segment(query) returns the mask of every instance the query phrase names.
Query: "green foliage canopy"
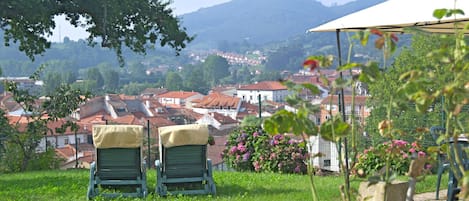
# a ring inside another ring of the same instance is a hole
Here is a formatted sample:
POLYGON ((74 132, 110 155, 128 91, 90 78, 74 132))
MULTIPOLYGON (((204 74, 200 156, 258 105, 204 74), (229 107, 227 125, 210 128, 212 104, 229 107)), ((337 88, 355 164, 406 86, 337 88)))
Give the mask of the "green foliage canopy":
POLYGON ((219 83, 219 80, 229 75, 230 74, 229 69, 229 65, 226 59, 220 56, 214 55, 209 55, 203 64, 204 72, 204 78, 212 87, 219 83))
POLYGON ((77 0, 55 1, 9 0, 0 1, 0 27, 4 32, 5 45, 19 42, 19 50, 24 52, 30 59, 34 60, 34 56, 45 52, 51 43, 45 38, 52 34, 52 30, 56 27, 54 16, 65 15, 67 21, 76 27, 85 27, 90 34, 87 40, 90 46, 96 45, 96 39, 100 39, 101 46, 112 49, 116 52, 119 62, 123 65, 122 47, 126 46, 136 53, 145 53, 149 43, 163 46, 167 45, 176 50, 177 53, 185 47, 193 38, 187 34, 185 29, 180 26, 179 19, 174 16, 172 9, 168 7, 171 2, 158 0, 117 0, 85 1, 77 0))

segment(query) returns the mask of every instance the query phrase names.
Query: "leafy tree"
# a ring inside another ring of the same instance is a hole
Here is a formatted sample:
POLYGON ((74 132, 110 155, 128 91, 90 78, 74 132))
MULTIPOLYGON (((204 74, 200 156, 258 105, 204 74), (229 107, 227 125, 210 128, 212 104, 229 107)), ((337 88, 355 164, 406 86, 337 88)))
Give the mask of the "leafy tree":
POLYGON ((95 81, 96 81, 96 87, 98 88, 102 88, 104 85, 104 80, 102 75, 98 68, 90 68, 89 70, 88 68, 86 80, 95 81))
POLYGON ((145 66, 139 62, 135 62, 133 63, 128 65, 128 71, 131 83, 132 82, 143 82, 148 81, 145 79, 149 77, 147 76, 145 66))
POLYGON ((140 83, 132 82, 128 84, 127 84, 122 87, 121 93, 127 94, 130 95, 139 95, 144 89, 152 87, 153 86, 147 83, 140 83))
POLYGON ((262 123, 262 119, 256 116, 252 115, 247 115, 249 116, 245 116, 242 121, 240 126, 243 127, 260 127, 262 123))
POLYGON ((268 72, 264 72, 260 74, 255 76, 253 79, 253 80, 258 82, 265 81, 271 81, 280 80, 282 77, 280 73, 281 72, 275 71, 272 71, 268 72))
POLYGON ((237 69, 235 73, 236 75, 236 79, 237 83, 241 83, 245 84, 246 83, 250 83, 253 76, 252 75, 248 67, 246 66, 242 66, 241 68, 237 69))
MULTIPOLYGON (((65 84, 58 86, 55 91, 47 96, 48 98, 40 104, 35 103, 39 96, 32 95, 26 90, 19 90, 15 82, 6 82, 6 89, 13 94, 14 100, 20 104, 26 115, 24 116, 27 120, 26 126, 22 125, 18 122, 12 126, 5 115, 0 115, 0 125, 2 125, 2 133, 4 136, 4 144, 2 158, 7 164, 2 166, 2 171, 12 172, 38 169, 43 167, 32 166, 38 160, 43 160, 46 158, 49 162, 45 167, 52 167, 58 165, 53 159, 50 150, 44 153, 40 153, 36 151, 40 141, 49 131, 47 127, 49 122, 55 122, 68 116, 77 109, 80 104, 84 102, 82 95, 86 98, 89 95, 84 94, 79 90, 74 90, 65 84)), ((62 132, 69 126, 74 124, 67 120, 61 127, 62 132)), ((31 77, 37 81, 38 72, 31 77)), ((72 129, 77 129, 76 125, 72 129)), ((2 110, 0 113, 5 114, 2 110)))
POLYGON ((60 74, 56 72, 50 71, 48 71, 45 76, 43 90, 45 94, 52 94, 55 90, 63 81, 60 74))
POLYGON ((209 55, 205 60, 203 64, 204 74, 204 80, 208 83, 210 87, 217 86, 215 85, 219 84, 219 80, 229 75, 230 74, 229 69, 229 65, 226 59, 220 56, 214 55, 209 55))
POLYGON ((123 0, 87 1, 76 0, 62 1, 5 0, 0 2, 0 27, 4 32, 4 44, 8 45, 12 42, 19 42, 19 50, 23 52, 34 61, 34 55, 43 53, 52 44, 45 38, 51 34, 56 25, 52 18, 58 15, 65 15, 68 22, 75 26, 85 26, 90 34, 87 39, 88 45, 94 46, 98 42, 94 39, 99 39, 101 46, 112 49, 116 52, 119 62, 123 65, 122 49, 124 45, 136 53, 145 53, 149 43, 163 46, 167 45, 176 50, 177 53, 185 47, 192 39, 180 25, 179 19, 174 14, 170 6, 170 1, 148 0, 123 0))
MULTIPOLYGON (((369 91, 372 96, 368 100, 367 106, 373 108, 370 117, 366 118, 365 131, 369 136, 367 145, 375 145, 379 144, 385 140, 379 134, 377 124, 388 117, 386 106, 391 98, 395 101, 400 100, 407 100, 404 96, 404 94, 399 92, 399 88, 405 84, 399 78, 403 73, 413 69, 420 69, 428 72, 436 70, 433 64, 437 62, 430 59, 425 55, 441 46, 452 46, 451 42, 443 40, 437 36, 423 35, 416 34, 413 38, 411 47, 403 49, 401 53, 396 57, 392 66, 383 73, 380 79, 373 83, 369 84, 369 91)), ((391 110, 392 114, 390 115, 395 129, 403 131, 401 138, 412 142, 422 135, 417 135, 416 128, 430 127, 436 125, 440 125, 440 104, 437 102, 433 103, 433 109, 427 113, 420 113, 413 109, 414 104, 409 101, 405 101, 395 104, 395 109, 391 110)), ((438 76, 443 79, 446 77, 451 76, 452 72, 448 71, 443 71, 438 76)), ((427 140, 424 144, 428 146, 433 141, 429 135, 420 140, 427 140)), ((362 143, 367 140, 361 140, 362 143)))
POLYGON ((182 90, 184 85, 183 84, 183 80, 179 74, 175 72, 168 72, 166 75, 166 79, 165 84, 166 82, 166 88, 173 91, 182 90))
POLYGON ((301 64, 304 58, 305 58, 305 54, 303 50, 303 47, 297 44, 293 44, 286 46, 282 47, 275 51, 269 54, 268 57, 267 61, 265 65, 267 71, 277 71, 288 70, 296 72, 299 67, 301 67, 297 64, 301 64))
POLYGON ((204 79, 204 73, 202 67, 199 65, 195 66, 190 66, 184 69, 183 73, 184 77, 184 86, 186 90, 191 91, 195 91, 200 93, 205 94, 207 93, 209 89, 207 83, 204 79))
POLYGON ((103 75, 104 86, 107 91, 114 91, 118 89, 119 87, 119 74, 117 71, 110 69, 105 69, 103 75))
POLYGON ((97 84, 96 85, 96 80, 84 80, 81 82, 73 83, 71 86, 72 89, 77 90, 82 90, 82 91, 96 95, 98 95, 97 84))
POLYGON ((62 76, 65 83, 70 84, 74 83, 77 79, 77 74, 74 72, 69 71, 64 73, 63 72, 62 76))

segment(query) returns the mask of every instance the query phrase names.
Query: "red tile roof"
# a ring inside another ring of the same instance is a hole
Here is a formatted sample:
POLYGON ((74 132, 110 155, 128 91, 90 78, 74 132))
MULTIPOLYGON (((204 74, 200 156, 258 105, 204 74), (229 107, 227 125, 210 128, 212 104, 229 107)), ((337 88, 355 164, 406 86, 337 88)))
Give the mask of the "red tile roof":
POLYGON ((221 114, 216 112, 213 112, 208 114, 212 116, 212 117, 223 125, 229 124, 233 124, 238 123, 237 121, 228 116, 225 116, 221 114))
POLYGON ((270 91, 283 90, 287 90, 287 87, 281 84, 280 82, 276 81, 262 81, 264 82, 255 83, 257 84, 246 85, 239 87, 238 90, 255 90, 270 91))
POLYGON ((194 107, 199 108, 210 108, 219 107, 228 108, 226 107, 236 108, 240 103, 241 99, 237 97, 228 96, 220 93, 212 93, 202 98, 194 107))
POLYGON ((67 146, 60 148, 56 148, 55 150, 58 155, 62 157, 67 159, 74 156, 75 154, 75 149, 72 147, 68 145, 69 146, 67 146))
MULTIPOLYGON (((66 120, 62 119, 60 119, 56 121, 51 121, 47 122, 47 128, 49 128, 48 132, 47 133, 48 136, 53 135, 70 135, 74 134, 74 131, 72 131, 69 126, 66 131, 63 133, 58 133, 56 132, 56 128, 58 128, 62 126, 62 125, 66 123, 66 120)), ((25 131, 27 127, 28 122, 33 121, 32 119, 28 119, 28 117, 22 116, 7 116, 8 119, 10 124, 18 126, 17 130, 21 131, 25 131)), ((79 128, 77 132, 80 134, 85 134, 90 133, 90 131, 86 129, 86 125, 81 122, 76 122, 79 126, 79 128)))
MULTIPOLYGON (((338 103, 338 96, 336 95, 332 95, 334 96, 329 95, 328 97, 324 98, 321 102, 321 104, 328 104, 333 103, 331 104, 337 105, 338 103), (331 103, 331 99, 332 97, 332 101, 331 103)), ((364 105, 366 102, 367 96, 355 96, 355 104, 359 104, 364 105)), ((344 101, 346 105, 350 105, 352 101, 352 96, 350 95, 345 95, 344 97, 344 101)))
POLYGON ((184 99, 197 95, 201 95, 200 93, 196 92, 177 91, 176 91, 171 91, 158 95, 159 98, 177 98, 184 99))

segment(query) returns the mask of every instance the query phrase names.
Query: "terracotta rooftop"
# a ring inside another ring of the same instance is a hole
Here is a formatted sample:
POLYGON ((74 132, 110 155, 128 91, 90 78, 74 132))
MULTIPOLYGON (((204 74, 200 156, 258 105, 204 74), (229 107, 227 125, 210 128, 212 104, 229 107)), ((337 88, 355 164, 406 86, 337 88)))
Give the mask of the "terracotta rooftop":
POLYGON ((209 113, 209 115, 213 115, 211 116, 223 125, 229 124, 233 124, 238 123, 237 121, 228 116, 225 116, 221 114, 216 112, 211 112, 213 113, 209 113))
MULTIPOLYGON (((328 97, 324 98, 321 102, 321 104, 330 104, 331 102, 331 97, 332 99, 332 104, 338 104, 338 95, 332 95, 334 96, 329 95, 328 97)), ((359 104, 364 105, 366 102, 367 96, 355 96, 355 104, 359 104)), ((344 101, 346 105, 350 105, 352 101, 352 96, 350 95, 345 95, 344 97, 344 101)))
POLYGON ((238 104, 240 104, 241 99, 237 97, 228 96, 220 93, 212 93, 202 98, 194 107, 199 108, 208 108, 221 107, 225 108, 229 107, 233 108, 237 108, 238 104))
POLYGON ((255 90, 270 91, 283 90, 287 90, 287 87, 281 84, 280 82, 276 81, 265 81, 254 84, 246 85, 245 85, 238 88, 238 90, 255 90))
POLYGON ((144 95, 148 94, 153 95, 157 95, 162 94, 167 92, 168 90, 164 88, 147 88, 140 94, 144 95))
POLYGON ((196 92, 177 91, 176 91, 171 91, 158 95, 159 98, 177 98, 184 99, 197 95, 201 95, 200 93, 196 92))
POLYGON ((61 148, 56 148, 55 150, 58 155, 64 157, 62 158, 66 158, 73 157, 75 154, 75 149, 69 145, 61 148))

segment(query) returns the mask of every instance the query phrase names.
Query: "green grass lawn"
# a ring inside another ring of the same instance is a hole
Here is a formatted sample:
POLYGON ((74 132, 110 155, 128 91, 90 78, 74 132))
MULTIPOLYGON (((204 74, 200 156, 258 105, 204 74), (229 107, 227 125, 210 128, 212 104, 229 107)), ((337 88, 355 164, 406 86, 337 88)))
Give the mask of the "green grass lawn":
MULTIPOLYGON (((268 201, 301 200, 311 200, 311 196, 308 177, 305 175, 292 175, 269 173, 218 172, 214 171, 214 178, 217 188, 217 195, 213 197, 205 195, 199 196, 176 196, 165 198, 167 200, 264 200, 268 201)), ((14 174, 0 174, 0 200, 9 200, 13 201, 22 200, 43 201, 55 200, 59 201, 86 200, 86 195, 89 178, 89 171, 85 170, 68 170, 66 171, 56 171, 30 172, 14 174)), ((316 176, 315 180, 320 200, 327 201, 336 201, 340 200, 339 186, 344 183, 342 177, 329 176, 325 177, 316 176)), ((436 176, 430 175, 417 184, 417 193, 433 191, 435 188, 436 176)), ((147 172, 150 195, 146 200, 157 200, 162 199, 154 194, 156 176, 154 169, 147 172)), ((357 188, 361 180, 355 179, 351 179, 351 184, 353 188, 357 188)), ((118 200, 140 200, 142 199, 119 198, 118 200)), ((442 184, 447 183, 447 178, 443 178, 442 184)), ((105 200, 99 197, 94 200, 105 200)), ((441 188, 446 188, 443 184, 441 188)))

